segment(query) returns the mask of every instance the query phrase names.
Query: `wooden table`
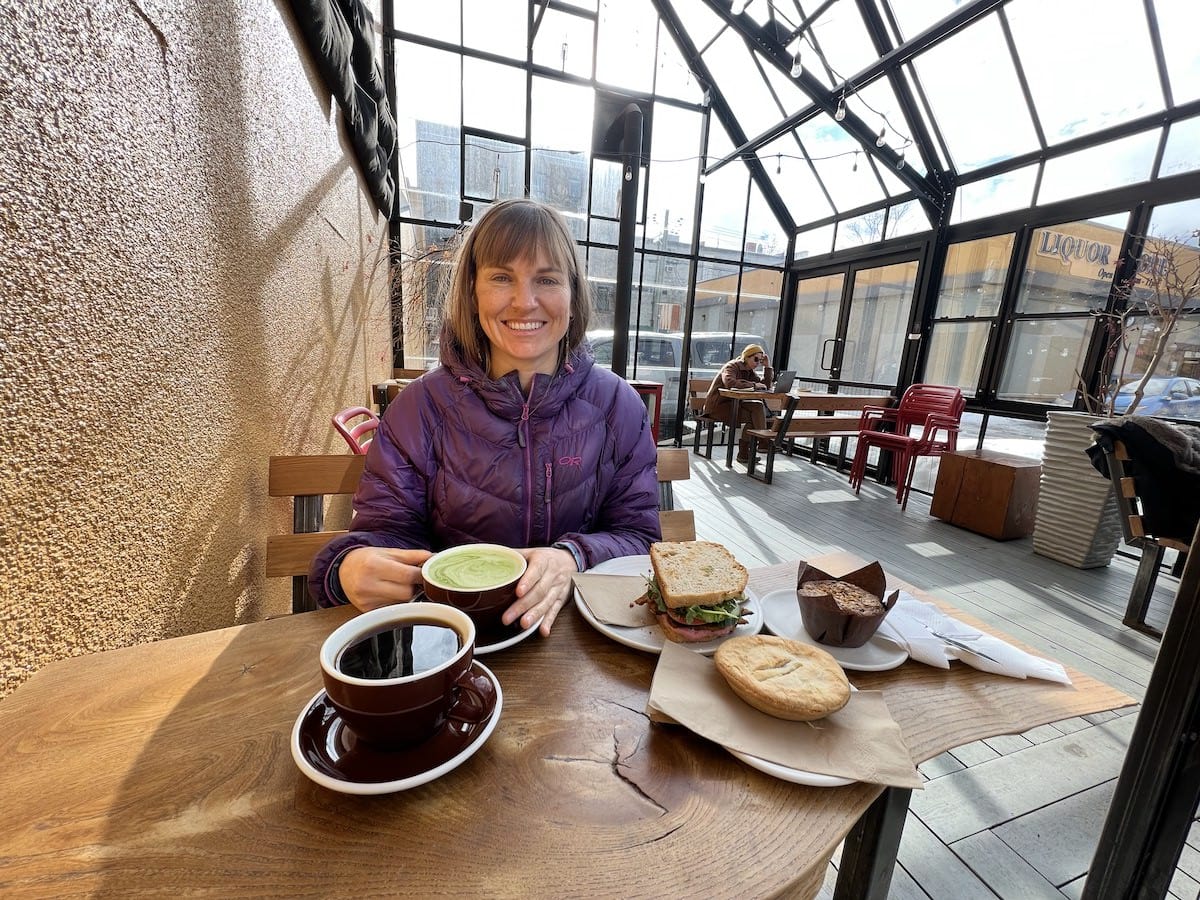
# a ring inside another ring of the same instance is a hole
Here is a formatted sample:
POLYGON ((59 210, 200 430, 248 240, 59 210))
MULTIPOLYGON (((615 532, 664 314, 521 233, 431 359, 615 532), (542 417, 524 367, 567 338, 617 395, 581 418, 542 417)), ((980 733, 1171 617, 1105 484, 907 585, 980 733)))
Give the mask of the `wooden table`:
POLYGON ((729 423, 730 433, 727 450, 726 468, 733 468, 734 437, 736 433, 740 403, 744 400, 777 401, 781 403, 794 403, 793 411, 816 411, 820 413, 850 410, 857 411, 868 405, 888 405, 892 399, 885 395, 836 394, 816 392, 804 392, 778 393, 763 391, 719 388, 718 392, 721 397, 731 399, 729 423))
MULTIPOLYGON (((498 896, 812 896, 822 883, 830 855, 845 836, 838 895, 862 899, 885 896, 908 793, 861 782, 834 790, 794 785, 751 770, 719 747, 679 727, 651 725, 643 711, 656 657, 623 647, 593 630, 572 607, 564 611, 550 639, 535 637, 483 660, 500 678, 505 702, 497 731, 469 762, 439 780, 406 792, 366 798, 335 793, 306 780, 291 760, 288 740, 295 717, 320 687, 317 657, 320 642, 352 611, 322 610, 52 663, 0 703, 0 895, 32 897, 212 894, 223 897, 425 895, 498 896)), ((1072 670, 1073 687, 987 675, 957 663, 947 672, 911 662, 891 672, 850 674, 860 689, 881 689, 917 761, 970 741, 1133 703, 1127 696, 1072 670)), ((755 570, 751 585, 761 593, 794 584, 796 563, 755 570)), ((838 553, 812 560, 835 574, 859 563, 838 553)))

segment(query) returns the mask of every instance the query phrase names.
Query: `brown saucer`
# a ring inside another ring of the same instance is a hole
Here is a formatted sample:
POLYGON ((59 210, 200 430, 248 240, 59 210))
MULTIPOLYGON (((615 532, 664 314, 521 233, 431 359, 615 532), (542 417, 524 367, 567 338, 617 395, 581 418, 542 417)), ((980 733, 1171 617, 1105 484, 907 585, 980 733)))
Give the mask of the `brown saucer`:
POLYGON ((358 794, 379 794, 405 790, 431 781, 461 765, 483 745, 499 721, 503 700, 499 682, 489 668, 475 660, 471 670, 485 682, 490 682, 493 691, 480 690, 490 698, 491 708, 481 721, 475 723, 448 721, 426 741, 412 748, 390 751, 377 749, 360 741, 343 723, 324 690, 320 691, 297 717, 292 736, 292 755, 297 765, 305 775, 317 783, 343 793, 358 794))

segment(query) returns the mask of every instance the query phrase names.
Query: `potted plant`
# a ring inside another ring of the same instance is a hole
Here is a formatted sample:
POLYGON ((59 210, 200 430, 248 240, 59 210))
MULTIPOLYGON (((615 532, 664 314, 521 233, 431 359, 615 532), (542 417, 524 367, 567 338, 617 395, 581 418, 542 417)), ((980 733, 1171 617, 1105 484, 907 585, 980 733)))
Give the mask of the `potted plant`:
POLYGON ((1099 313, 1107 340, 1098 375, 1091 383, 1079 377, 1085 410, 1049 412, 1033 547, 1036 553, 1082 568, 1108 565, 1120 543, 1122 530, 1110 482, 1094 470, 1084 455, 1094 436, 1089 426, 1112 416, 1133 414, 1143 402, 1147 388, 1171 355, 1172 337, 1184 314, 1200 302, 1200 252, 1184 239, 1173 240, 1153 235, 1139 242, 1126 276, 1113 288, 1116 300, 1109 311, 1099 313))

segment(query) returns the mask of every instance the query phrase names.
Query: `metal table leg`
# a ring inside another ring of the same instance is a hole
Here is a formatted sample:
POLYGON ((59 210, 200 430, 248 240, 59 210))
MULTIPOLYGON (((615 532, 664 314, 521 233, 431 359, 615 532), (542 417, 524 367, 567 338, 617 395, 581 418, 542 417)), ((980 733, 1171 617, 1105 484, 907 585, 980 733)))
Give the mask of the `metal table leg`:
POLYGON ((848 834, 844 842, 833 900, 886 900, 888 893, 911 795, 911 789, 887 787, 863 815, 848 834))

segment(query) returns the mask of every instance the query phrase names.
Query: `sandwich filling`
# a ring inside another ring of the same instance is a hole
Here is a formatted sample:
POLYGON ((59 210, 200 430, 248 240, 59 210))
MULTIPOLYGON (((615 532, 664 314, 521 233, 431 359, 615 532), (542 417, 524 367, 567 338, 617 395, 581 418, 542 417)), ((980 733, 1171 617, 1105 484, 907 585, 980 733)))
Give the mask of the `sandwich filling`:
POLYGON ((712 625, 721 627, 743 623, 744 607, 746 599, 743 593, 714 605, 690 605, 685 607, 673 608, 667 606, 664 600, 656 578, 648 575, 646 594, 644 600, 654 604, 655 612, 660 615, 665 615, 678 623, 690 626, 701 625, 712 625))

